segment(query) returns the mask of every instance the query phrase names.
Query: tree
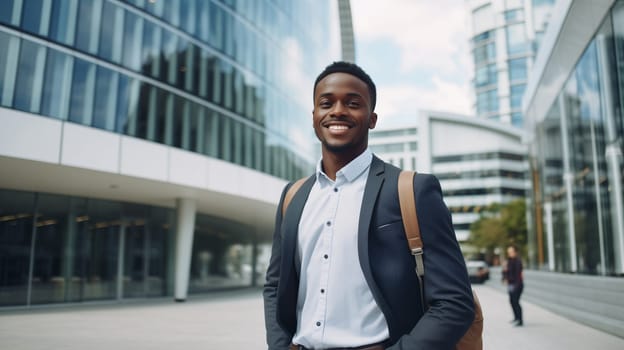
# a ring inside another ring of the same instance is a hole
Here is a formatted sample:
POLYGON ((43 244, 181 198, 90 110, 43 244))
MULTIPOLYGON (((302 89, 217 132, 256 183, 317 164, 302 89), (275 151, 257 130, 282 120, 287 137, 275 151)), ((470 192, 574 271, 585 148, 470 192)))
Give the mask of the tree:
POLYGON ((495 203, 482 210, 480 218, 471 225, 469 241, 474 247, 481 251, 485 251, 486 260, 491 262, 498 248, 504 251, 504 248, 510 244, 516 244, 520 249, 520 251, 525 251, 527 237, 526 214, 526 207, 524 199, 518 199, 503 205, 495 203))

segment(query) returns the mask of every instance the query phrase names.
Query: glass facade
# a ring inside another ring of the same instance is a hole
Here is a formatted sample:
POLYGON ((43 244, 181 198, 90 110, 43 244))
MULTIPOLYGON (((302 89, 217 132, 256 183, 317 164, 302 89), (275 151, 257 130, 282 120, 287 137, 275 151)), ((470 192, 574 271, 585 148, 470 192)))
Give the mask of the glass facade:
POLYGON ((521 128, 524 124, 521 105, 527 77, 533 63, 537 48, 550 18, 550 12, 554 5, 554 0, 491 0, 470 3, 472 31, 470 38, 475 72, 472 86, 475 96, 474 104, 477 116, 481 118, 498 121, 521 128))
POLYGON ((621 110, 624 102, 622 98, 624 55, 622 50, 624 39, 624 2, 618 1, 586 48, 549 111, 542 120, 535 121, 535 143, 531 151, 534 192, 530 211, 535 219, 532 229, 532 266, 539 268, 547 268, 562 272, 576 272, 588 274, 617 275, 622 274, 622 258, 624 253, 621 249, 622 231, 622 194, 624 167, 622 159, 622 125, 624 121, 621 110))
POLYGON ((170 277, 166 266, 171 260, 172 232, 173 210, 135 204, 40 193, 0 190, 0 306, 12 306, 156 296, 163 296, 170 293, 170 277))
MULTIPOLYGON (((176 0, 168 1, 134 0, 0 0, 0 106, 38 116, 95 128, 201 154, 284 179, 297 179, 313 170, 315 137, 308 123, 314 75, 340 55, 337 8, 333 2, 270 0, 248 1, 226 0, 176 0), (305 25, 312 18, 315 26, 305 25)), ((176 234, 175 209, 94 198, 4 189, 0 188, 0 307, 173 295, 176 234)), ((260 283, 271 249, 261 243, 255 228, 196 211, 191 257, 189 292, 196 293, 212 289, 260 283)))
POLYGON ((50 0, 2 1, 0 8, 0 98, 2 106, 123 134, 207 155, 283 178, 295 179, 312 170, 314 137, 311 130, 301 131, 301 125, 308 125, 310 89, 315 73, 335 57, 328 48, 333 38, 329 23, 334 10, 330 2, 248 1, 220 1, 186 0, 180 1, 50 0), (300 19, 311 17, 328 22, 307 28, 300 19), (303 79, 294 82, 292 76, 303 79))

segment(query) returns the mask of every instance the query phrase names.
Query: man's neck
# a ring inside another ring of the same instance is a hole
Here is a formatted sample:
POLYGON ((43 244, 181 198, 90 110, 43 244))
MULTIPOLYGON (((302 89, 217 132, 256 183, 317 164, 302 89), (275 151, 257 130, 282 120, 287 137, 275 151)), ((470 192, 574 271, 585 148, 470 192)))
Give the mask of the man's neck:
POLYGON ((331 152, 324 149, 322 151, 322 162, 321 160, 322 169, 326 176, 335 181, 337 172, 356 158, 363 153, 366 149, 356 154, 347 154, 331 152))

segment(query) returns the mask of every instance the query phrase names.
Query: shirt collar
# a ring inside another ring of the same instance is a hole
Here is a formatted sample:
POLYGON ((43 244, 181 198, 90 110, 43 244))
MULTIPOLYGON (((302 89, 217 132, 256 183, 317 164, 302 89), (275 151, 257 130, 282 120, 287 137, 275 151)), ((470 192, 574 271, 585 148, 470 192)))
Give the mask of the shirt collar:
MULTIPOLYGON (((342 168, 336 173, 336 182, 352 182, 360 176, 371 165, 373 156, 371 151, 367 148, 366 150, 342 168), (345 180, 340 181, 342 177, 345 180)), ((333 181, 322 171, 322 159, 317 163, 316 172, 316 179, 321 185, 333 183, 333 181)))

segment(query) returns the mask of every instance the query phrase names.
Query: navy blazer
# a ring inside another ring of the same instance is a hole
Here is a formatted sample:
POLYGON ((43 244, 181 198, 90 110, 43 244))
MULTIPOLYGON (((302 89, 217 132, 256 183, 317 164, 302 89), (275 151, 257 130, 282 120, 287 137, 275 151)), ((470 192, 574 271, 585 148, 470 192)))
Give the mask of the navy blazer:
MULTIPOLYGON (((391 349, 453 349, 474 320, 474 302, 464 260, 452 226, 451 216, 444 202, 438 180, 433 175, 417 174, 414 178, 414 189, 419 223, 424 247, 424 299, 427 306, 425 313, 421 301, 419 284, 415 269, 415 261, 408 246, 401 217, 397 186, 400 169, 373 157, 363 197, 358 229, 358 251, 361 268, 375 300, 385 316, 389 329, 391 349)), ((283 218, 281 212, 282 203, 289 184, 283 191, 277 212, 272 252, 263 293, 268 347, 272 350, 287 350, 296 330, 297 321, 296 310, 299 281, 299 268, 295 259, 299 221, 307 198, 316 178, 311 175, 293 198, 283 218)))

